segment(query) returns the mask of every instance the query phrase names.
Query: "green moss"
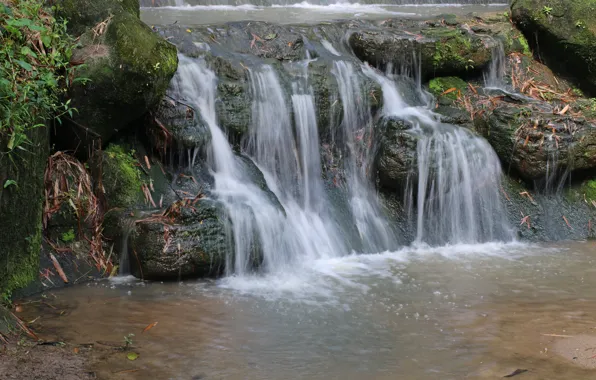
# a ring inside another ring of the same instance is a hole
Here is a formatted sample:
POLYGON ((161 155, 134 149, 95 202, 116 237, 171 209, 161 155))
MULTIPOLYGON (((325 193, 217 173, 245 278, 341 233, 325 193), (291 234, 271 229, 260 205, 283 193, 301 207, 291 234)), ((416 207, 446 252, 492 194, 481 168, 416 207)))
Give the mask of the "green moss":
POLYGON ((590 180, 585 183, 582 187, 582 192, 586 195, 586 199, 596 201, 596 180, 590 180))
POLYGON ((71 229, 66 232, 64 232, 61 236, 61 240, 66 243, 71 242, 75 239, 75 234, 74 229, 71 229))
POLYGON ((443 97, 453 100, 456 100, 460 93, 464 92, 468 84, 460 78, 456 77, 440 77, 432 79, 429 83, 429 90, 436 98, 443 97), (446 94, 442 95, 444 92, 453 88, 457 89, 446 94))
POLYGON ((102 163, 103 177, 103 186, 105 190, 105 194, 109 208, 118 207, 126 208, 137 204, 143 200, 141 173, 138 167, 138 162, 134 157, 134 152, 127 152, 122 146, 116 145, 111 145, 105 150, 102 163))
POLYGON ((139 18, 140 12, 139 0, 103 0, 99 1, 95 0, 57 0, 58 16, 69 20, 69 32, 74 35, 79 35, 85 32, 85 30, 96 25, 96 24, 105 20, 111 15, 115 15, 124 11, 139 18))

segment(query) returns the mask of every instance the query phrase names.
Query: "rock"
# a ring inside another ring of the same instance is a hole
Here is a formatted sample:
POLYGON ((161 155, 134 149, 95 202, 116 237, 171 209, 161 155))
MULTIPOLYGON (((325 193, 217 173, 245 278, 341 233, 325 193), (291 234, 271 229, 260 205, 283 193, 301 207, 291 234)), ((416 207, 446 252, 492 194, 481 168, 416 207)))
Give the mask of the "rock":
POLYGON ((511 3, 512 18, 517 27, 522 31, 550 68, 561 75, 570 77, 584 92, 590 95, 596 95, 596 15, 596 2, 592 0, 516 0, 511 3))
POLYGON ((223 206, 215 200, 202 199, 193 205, 182 206, 178 207, 178 213, 172 222, 168 220, 150 220, 138 222, 130 237, 130 250, 136 254, 131 255, 131 266, 132 272, 135 276, 146 279, 174 279, 192 277, 216 276, 223 273, 226 267, 226 258, 229 252, 233 252, 233 239, 228 235, 229 229, 229 223, 223 206))
POLYGON ((141 172, 138 168, 138 163, 133 154, 125 149, 124 146, 112 144, 102 154, 101 167, 96 169, 102 177, 102 188, 108 208, 127 208, 141 204, 144 198, 142 188, 141 172))
POLYGON ((42 222, 44 191, 44 174, 49 153, 49 146, 48 129, 44 126, 30 129, 27 133, 29 141, 26 151, 20 151, 3 155, 0 160, 0 242, 0 300, 4 297, 10 296, 11 292, 28 284, 39 275, 39 256, 42 239, 42 222))
POLYGON ((78 36, 84 33, 90 28, 94 27, 99 23, 104 21, 111 15, 115 15, 124 11, 140 17, 140 6, 138 0, 103 0, 100 2, 93 0, 56 0, 58 18, 63 18, 68 20, 68 30, 71 35, 78 36))
POLYGON ((72 62, 85 63, 76 70, 75 80, 69 92, 73 107, 79 110, 73 116, 74 123, 89 130, 88 137, 81 137, 85 132, 78 135, 83 140, 100 138, 103 143, 107 143, 115 133, 125 128, 133 121, 138 119, 163 97, 176 70, 178 61, 175 46, 169 43, 156 34, 135 15, 126 11, 121 11, 114 14, 100 33, 89 29, 81 36, 79 48, 74 51, 72 62))
POLYGON ((508 104, 502 104, 485 116, 485 125, 479 128, 505 164, 505 168, 509 168, 513 170, 526 180, 541 180, 558 171, 566 171, 570 172, 596 169, 596 127, 582 118, 545 112, 528 105, 524 106, 508 104))
POLYGON ((209 142, 211 137, 209 129, 196 108, 185 102, 178 100, 174 97, 163 98, 155 111, 154 117, 159 127, 165 128, 175 143, 177 148, 186 149, 191 149, 204 147, 209 142))
POLYGON ((460 28, 444 28, 423 29, 418 35, 404 31, 374 30, 363 30, 352 33, 349 38, 349 43, 357 57, 371 65, 384 67, 390 64, 397 67, 415 67, 414 57, 418 57, 422 76, 426 78, 437 76, 453 76, 468 75, 479 72, 487 66, 491 59, 492 49, 496 44, 495 40, 489 37, 478 35, 460 28))
POLYGON ((401 119, 395 118, 382 118, 377 125, 377 130, 382 131, 382 138, 377 160, 378 177, 381 186, 391 190, 403 191, 408 180, 416 181, 417 175, 417 144, 419 136, 411 131, 412 126, 407 122, 401 119))

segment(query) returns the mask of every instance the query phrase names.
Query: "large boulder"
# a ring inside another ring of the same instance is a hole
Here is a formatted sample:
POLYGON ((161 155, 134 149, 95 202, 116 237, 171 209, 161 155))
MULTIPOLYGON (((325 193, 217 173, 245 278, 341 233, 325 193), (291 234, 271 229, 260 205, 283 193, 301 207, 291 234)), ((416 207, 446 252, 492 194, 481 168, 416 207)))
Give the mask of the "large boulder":
POLYGON ((489 64, 492 56, 492 50, 497 44, 496 40, 490 37, 474 33, 468 29, 444 27, 422 30, 417 35, 407 31, 393 30, 363 30, 352 33, 349 38, 349 44, 359 58, 375 66, 415 67, 415 60, 419 59, 421 74, 425 77, 458 75, 468 75, 479 72, 489 64))
MULTIPOLYGON (((9 296, 13 290, 26 286, 38 276, 39 264, 39 256, 42 239, 42 222, 44 191, 44 171, 46 167, 49 148, 48 128, 44 126, 27 131, 28 140, 27 151, 2 155, 0 159, 0 232, 0 263, 0 298, 9 296)), ((6 146, 3 140, 1 146, 6 146)))
MULTIPOLYGON (((108 2, 111 7, 88 5, 92 1, 82 0, 71 0, 66 2, 76 9, 64 14, 72 25, 72 32, 75 36, 84 31, 80 38, 80 46, 73 53, 72 62, 79 65, 69 95, 71 99, 71 106, 78 110, 73 116, 76 130, 80 130, 79 138, 87 132, 89 138, 100 138, 103 143, 109 141, 112 136, 140 117, 163 97, 176 70, 178 61, 176 47, 156 34, 138 18, 138 14, 129 6, 116 7, 119 1, 108 2)), ((128 0, 121 4, 129 4, 128 0)))
POLYGON ((57 16, 68 20, 68 31, 73 35, 81 35, 88 29, 95 26, 106 19, 110 16, 125 11, 138 16, 140 15, 140 6, 138 0, 104 0, 100 1, 88 0, 57 0, 57 16))
POLYGON ((592 95, 596 94, 596 0, 514 0, 511 5, 513 21, 523 32, 541 56, 552 69, 563 75, 573 78, 576 84, 587 93, 592 95))
POLYGON ((535 106, 530 105, 522 106, 515 104, 502 103, 484 117, 484 125, 478 123, 479 129, 491 144, 502 161, 506 164, 505 169, 509 168, 527 180, 542 180, 558 172, 565 171, 570 172, 592 170, 596 168, 596 127, 584 118, 571 115, 561 115, 539 109, 535 106))
POLYGON ((229 224, 225 210, 221 204, 215 201, 207 199, 201 199, 194 201, 180 201, 172 205, 165 216, 161 218, 152 218, 137 222, 130 236, 131 268, 133 274, 138 277, 148 279, 174 279, 179 278, 213 276, 221 274, 226 267, 226 255, 233 250, 233 241, 228 236, 229 224))

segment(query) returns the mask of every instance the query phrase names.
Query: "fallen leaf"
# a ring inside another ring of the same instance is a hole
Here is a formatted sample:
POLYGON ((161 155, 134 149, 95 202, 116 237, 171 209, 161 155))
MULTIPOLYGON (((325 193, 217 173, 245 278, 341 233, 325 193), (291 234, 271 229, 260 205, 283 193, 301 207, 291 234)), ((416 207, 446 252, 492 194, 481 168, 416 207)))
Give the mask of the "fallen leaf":
POLYGON ((75 347, 73 350, 74 353, 77 354, 78 354, 80 350, 78 349, 80 348, 75 347))
POLYGON ((565 216, 563 215, 562 217, 565 222, 569 228, 572 228, 569 222, 565 216))
POLYGON ((23 311, 23 307, 20 305, 16 305, 15 310, 16 313, 21 313, 23 311))
POLYGON ((154 322, 150 324, 144 328, 142 332, 144 333, 148 331, 154 327, 158 324, 158 322, 154 322))
POLYGON ((445 95, 455 91, 458 89, 456 88, 452 87, 454 88, 450 88, 441 93, 441 95, 445 95))
POLYGON ((271 40, 276 38, 277 36, 277 34, 276 33, 272 33, 267 35, 263 38, 266 40, 271 40))
POLYGON ((559 113, 559 115, 563 115, 569 110, 570 106, 568 103, 559 113))
POLYGON ((54 255, 50 252, 49 254, 51 261, 52 261, 55 268, 59 275, 65 283, 69 283, 69 281, 61 266, 54 255))
POLYGON ((127 358, 132 361, 136 360, 137 358, 138 360, 139 354, 134 352, 130 352, 128 353, 127 354, 127 358))
POLYGON ((189 29, 186 30, 187 33, 191 33, 192 31, 189 29))

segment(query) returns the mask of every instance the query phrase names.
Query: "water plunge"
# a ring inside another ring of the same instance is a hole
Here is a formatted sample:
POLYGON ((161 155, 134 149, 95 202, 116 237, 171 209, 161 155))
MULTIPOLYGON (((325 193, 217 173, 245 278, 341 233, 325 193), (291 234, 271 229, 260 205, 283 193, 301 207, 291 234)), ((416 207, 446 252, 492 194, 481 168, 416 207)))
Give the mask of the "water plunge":
POLYGON ((289 273, 318 259, 338 257, 354 252, 380 252, 398 248, 396 235, 385 216, 373 184, 372 172, 378 139, 363 84, 367 76, 380 84, 383 91, 385 117, 399 117, 411 125, 411 133, 418 135, 416 181, 407 181, 409 200, 416 210, 416 242, 432 244, 476 243, 497 240, 511 240, 499 199, 501 169, 496 155, 486 141, 465 129, 440 123, 437 116, 427 108, 421 88, 417 86, 422 105, 409 105, 401 94, 398 83, 368 67, 361 68, 347 61, 334 61, 331 72, 338 84, 339 99, 343 106, 342 122, 332 133, 333 144, 341 157, 342 183, 334 186, 325 183, 322 175, 320 144, 313 90, 309 82, 309 59, 296 63, 283 74, 291 84, 285 88, 276 70, 271 65, 259 65, 248 70, 252 102, 252 113, 249 131, 242 145, 243 155, 235 153, 218 123, 215 104, 217 97, 217 78, 203 60, 195 60, 181 56, 174 87, 180 97, 194 105, 209 128, 211 140, 207 161, 215 181, 210 195, 225 204, 233 247, 228 254, 227 274, 241 276, 251 273, 258 264, 265 273, 289 273), (330 201, 329 191, 344 192, 348 214, 341 214, 336 204, 330 201))

